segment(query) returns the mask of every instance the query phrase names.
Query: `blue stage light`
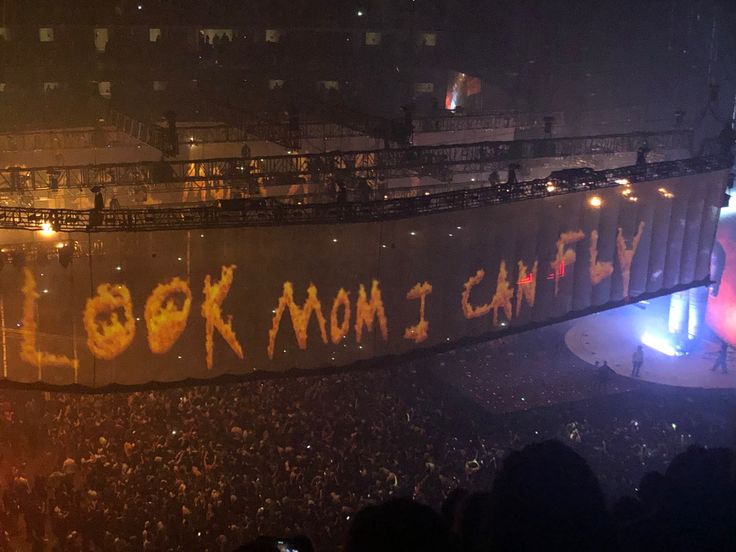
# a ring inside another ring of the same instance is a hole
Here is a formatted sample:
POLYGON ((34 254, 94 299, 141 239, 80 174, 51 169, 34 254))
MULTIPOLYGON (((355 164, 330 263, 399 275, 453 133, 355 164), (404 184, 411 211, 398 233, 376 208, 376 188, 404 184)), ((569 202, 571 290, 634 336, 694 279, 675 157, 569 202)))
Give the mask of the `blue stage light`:
POLYGON ((678 352, 668 338, 658 336, 645 332, 641 338, 641 343, 668 356, 677 356, 678 352))

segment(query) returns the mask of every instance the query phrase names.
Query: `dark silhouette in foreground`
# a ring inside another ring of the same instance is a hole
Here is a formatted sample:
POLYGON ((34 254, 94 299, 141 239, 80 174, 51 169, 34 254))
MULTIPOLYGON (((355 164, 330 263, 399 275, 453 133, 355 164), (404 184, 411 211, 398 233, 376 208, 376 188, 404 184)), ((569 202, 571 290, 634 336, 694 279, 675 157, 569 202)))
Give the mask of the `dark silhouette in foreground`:
POLYGON ((507 456, 490 492, 469 494, 460 488, 452 492, 443 505, 441 517, 429 508, 409 499, 395 499, 378 506, 365 507, 353 519, 344 548, 345 552, 360 552, 372 550, 493 552, 558 550, 575 551, 716 551, 736 549, 736 466, 732 450, 720 448, 714 449, 692 446, 674 458, 665 473, 650 472, 644 475, 635 496, 626 496, 617 501, 609 512, 597 478, 585 460, 575 451, 558 441, 552 440, 530 445, 507 456), (448 526, 453 534, 448 537, 448 526))

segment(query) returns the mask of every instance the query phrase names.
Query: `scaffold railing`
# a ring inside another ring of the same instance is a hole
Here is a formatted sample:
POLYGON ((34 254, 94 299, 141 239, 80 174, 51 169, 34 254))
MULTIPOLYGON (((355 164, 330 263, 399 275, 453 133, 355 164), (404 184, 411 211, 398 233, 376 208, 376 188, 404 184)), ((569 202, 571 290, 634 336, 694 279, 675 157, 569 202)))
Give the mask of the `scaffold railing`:
POLYGON ((567 181, 557 180, 554 186, 550 186, 547 179, 482 187, 426 191, 417 197, 415 188, 407 195, 407 190, 390 190, 378 197, 348 196, 333 195, 321 201, 307 201, 306 197, 255 198, 224 200, 214 203, 175 208, 159 208, 108 210, 41 209, 17 207, 0 207, 0 228, 35 231, 43 229, 61 232, 128 232, 196 229, 301 224, 327 224, 372 221, 407 217, 546 197, 557 195, 617 186, 624 184, 711 172, 728 168, 727 160, 714 157, 689 159, 600 171, 567 181))
POLYGON ((292 183, 302 177, 319 178, 343 174, 364 177, 441 176, 447 173, 476 173, 505 168, 507 164, 531 159, 634 152, 645 144, 653 151, 692 150, 692 131, 647 132, 579 137, 508 141, 494 141, 469 144, 439 145, 393 149, 284 155, 255 158, 227 158, 50 167, 8 167, 0 170, 0 192, 21 194, 38 190, 79 189, 101 186, 172 185, 185 182, 241 182, 255 178, 264 186, 292 183))
POLYGON ((266 120, 255 118, 253 114, 231 104, 208 100, 207 107, 211 115, 227 124, 239 129, 242 133, 269 141, 289 149, 298 149, 300 144, 298 130, 293 130, 289 128, 288 124, 278 121, 266 120))
POLYGON ((216 125, 187 125, 178 127, 178 139, 180 144, 224 143, 233 142, 246 142, 248 139, 248 135, 243 129, 224 124, 216 125))
POLYGON ((539 128, 544 126, 546 117, 552 117, 555 127, 564 124, 564 118, 562 112, 546 113, 508 112, 499 112, 475 115, 448 115, 419 118, 414 121, 414 133, 490 130, 494 130, 511 128, 516 129, 524 129, 539 128))
MULTIPOLYGON (((149 145, 162 152, 166 151, 168 141, 165 130, 157 126, 139 121, 114 108, 108 102, 105 112, 105 122, 113 126, 120 131, 130 136, 139 141, 149 145)), ((109 102, 107 99, 102 101, 109 102)))

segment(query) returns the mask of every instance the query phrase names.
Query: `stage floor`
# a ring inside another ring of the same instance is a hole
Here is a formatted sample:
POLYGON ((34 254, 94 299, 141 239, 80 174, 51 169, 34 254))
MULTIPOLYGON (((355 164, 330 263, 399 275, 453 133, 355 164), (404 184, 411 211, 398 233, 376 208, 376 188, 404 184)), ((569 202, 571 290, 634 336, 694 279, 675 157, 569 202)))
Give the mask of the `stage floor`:
MULTIPOLYGON (((566 333, 565 342, 570 351, 593 368, 595 361, 607 361, 610 367, 619 375, 630 377, 632 368, 631 358, 645 331, 657 335, 666 335, 666 321, 633 305, 588 316, 577 321, 566 333)), ((685 356, 669 356, 644 345, 644 362, 637 380, 682 387, 713 388, 736 388, 736 350, 728 350, 728 374, 711 371, 721 343, 710 340, 704 340, 699 350, 685 356)))

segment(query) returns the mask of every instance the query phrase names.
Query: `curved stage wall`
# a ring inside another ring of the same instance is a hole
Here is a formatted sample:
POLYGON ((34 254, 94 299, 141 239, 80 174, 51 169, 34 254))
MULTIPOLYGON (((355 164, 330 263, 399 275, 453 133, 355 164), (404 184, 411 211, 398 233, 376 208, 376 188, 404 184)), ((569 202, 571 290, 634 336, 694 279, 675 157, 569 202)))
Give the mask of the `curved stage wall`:
MULTIPOLYGON (((98 387, 115 383, 129 385, 236 374, 341 367, 379 357, 444 346, 613 306, 628 297, 647 296, 708 281, 712 247, 725 183, 725 171, 411 218, 367 223, 153 232, 63 235, 78 242, 83 252, 65 269, 56 258, 41 257, 45 262, 18 257, 0 272, 3 376, 11 381, 98 387), (590 204, 593 195, 602 199, 599 208, 590 204)), ((6 231, 1 234, 17 238, 21 231, 6 231)), ((52 248, 60 236, 46 238, 52 248)))
POLYGON ((736 200, 733 196, 735 190, 731 190, 730 207, 722 209, 717 233, 712 270, 713 278, 718 284, 712 287, 707 306, 706 321, 711 329, 721 338, 733 346, 736 346, 736 200))

